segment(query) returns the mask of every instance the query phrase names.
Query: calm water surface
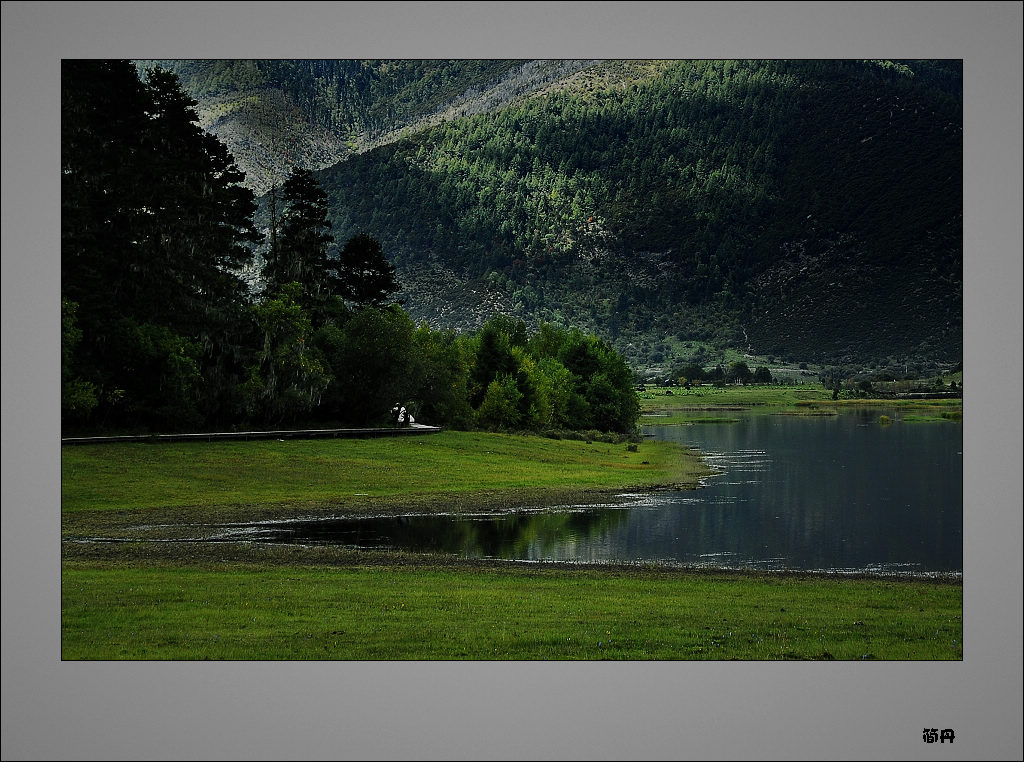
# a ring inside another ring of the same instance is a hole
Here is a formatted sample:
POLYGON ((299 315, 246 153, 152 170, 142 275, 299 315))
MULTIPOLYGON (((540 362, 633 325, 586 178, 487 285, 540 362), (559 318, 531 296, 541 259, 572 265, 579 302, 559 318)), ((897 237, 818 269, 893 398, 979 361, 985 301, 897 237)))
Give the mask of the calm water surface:
POLYGON ((260 541, 312 544, 326 543, 517 560, 596 562, 649 562, 746 568, 887 572, 962 572, 962 426, 957 423, 880 423, 878 408, 825 417, 746 415, 737 423, 647 427, 644 435, 697 447, 719 473, 698 489, 650 495, 623 495, 613 504, 565 507, 556 511, 525 508, 512 514, 469 517, 422 516, 278 523, 232 529, 260 541))

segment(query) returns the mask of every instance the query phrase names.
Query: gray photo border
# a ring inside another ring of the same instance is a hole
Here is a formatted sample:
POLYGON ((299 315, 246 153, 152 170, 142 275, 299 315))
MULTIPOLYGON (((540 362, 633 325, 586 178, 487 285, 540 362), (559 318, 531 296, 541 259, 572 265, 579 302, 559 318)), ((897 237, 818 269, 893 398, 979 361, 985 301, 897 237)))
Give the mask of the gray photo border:
POLYGON ((775 759, 902 758, 1021 759, 1021 437, 1016 408, 1021 378, 1021 4, 1017 2, 775 3, 593 2, 185 3, 3 2, 3 211, 2 750, 5 759, 564 759, 775 759), (955 663, 626 663, 64 663, 60 661, 59 234, 59 59, 71 58, 310 57, 343 58, 753 58, 962 58, 965 62, 965 404, 964 661, 955 663), (956 746, 921 747, 921 728, 955 727, 956 746))

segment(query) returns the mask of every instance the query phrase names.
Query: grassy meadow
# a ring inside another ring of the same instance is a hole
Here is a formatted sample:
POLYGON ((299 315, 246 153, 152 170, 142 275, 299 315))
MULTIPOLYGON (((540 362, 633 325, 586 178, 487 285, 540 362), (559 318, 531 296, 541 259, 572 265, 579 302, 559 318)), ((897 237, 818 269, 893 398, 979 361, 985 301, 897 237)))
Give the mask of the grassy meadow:
POLYGON ((117 521, 115 514, 195 522, 245 516, 252 519, 344 511, 348 514, 393 512, 414 505, 426 510, 454 512, 493 502, 500 506, 519 497, 561 496, 566 493, 694 484, 709 471, 696 454, 672 443, 644 442, 631 449, 630 445, 486 433, 444 432, 416 437, 233 442, 127 443, 62 447, 62 511, 65 527, 84 525, 91 520, 117 521))
POLYGON ((295 566, 259 563, 171 564, 156 561, 129 566, 95 560, 66 562, 63 574, 63 659, 172 659, 539 660, 616 659, 634 660, 723 659, 762 660, 803 659, 962 659, 961 587, 954 583, 756 576, 718 572, 552 568, 492 564, 328 565, 295 566))

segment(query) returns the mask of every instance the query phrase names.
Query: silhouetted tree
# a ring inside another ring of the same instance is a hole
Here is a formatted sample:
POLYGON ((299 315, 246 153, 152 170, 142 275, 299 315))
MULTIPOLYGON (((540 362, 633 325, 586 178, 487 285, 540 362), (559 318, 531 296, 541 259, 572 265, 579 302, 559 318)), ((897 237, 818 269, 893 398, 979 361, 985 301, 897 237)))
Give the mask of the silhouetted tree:
POLYGON ((242 332, 246 287, 238 272, 252 259, 251 244, 259 240, 251 218, 255 208, 252 192, 240 185, 244 177, 224 145, 198 127, 194 101, 183 92, 175 74, 159 68, 147 70, 144 81, 129 61, 69 60, 62 62, 62 130, 61 153, 62 203, 62 297, 77 304, 76 322, 81 334, 72 375, 93 386, 97 398, 96 413, 103 423, 125 425, 189 426, 211 408, 230 377, 242 332))
POLYGON ((310 170, 296 167, 281 186, 282 213, 276 245, 268 254, 263 272, 267 293, 276 293, 286 284, 294 282, 301 283, 303 290, 302 298, 305 305, 321 303, 331 296, 342 294, 342 282, 337 275, 338 263, 328 257, 328 247, 333 241, 330 222, 327 215, 327 196, 310 170))
POLYGON ((343 283, 342 292, 345 298, 359 305, 384 306, 392 295, 400 289, 395 277, 395 269, 384 255, 381 243, 366 233, 360 233, 348 240, 340 252, 339 272, 343 283))

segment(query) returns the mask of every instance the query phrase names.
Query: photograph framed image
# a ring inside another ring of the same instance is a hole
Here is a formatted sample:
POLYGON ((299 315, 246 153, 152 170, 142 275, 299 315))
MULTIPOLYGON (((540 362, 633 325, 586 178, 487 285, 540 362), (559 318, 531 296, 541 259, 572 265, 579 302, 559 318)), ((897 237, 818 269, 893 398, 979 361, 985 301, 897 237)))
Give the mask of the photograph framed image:
POLYGON ((1020 758, 1020 594, 981 594, 1020 580, 1019 428, 997 409, 1002 386, 1020 377, 1021 5, 1012 3, 884 4, 512 3, 256 4, 244 15, 232 3, 121 5, 4 3, 4 758, 247 756, 322 758, 563 758, 601 753, 621 758, 915 757, 948 746, 971 758, 1020 758), (187 728, 165 729, 171 706, 188 706, 187 728), (113 716, 135 730, 116 744, 107 729, 113 716))

